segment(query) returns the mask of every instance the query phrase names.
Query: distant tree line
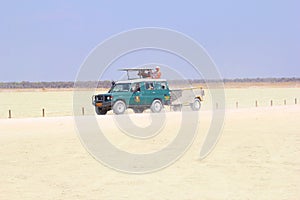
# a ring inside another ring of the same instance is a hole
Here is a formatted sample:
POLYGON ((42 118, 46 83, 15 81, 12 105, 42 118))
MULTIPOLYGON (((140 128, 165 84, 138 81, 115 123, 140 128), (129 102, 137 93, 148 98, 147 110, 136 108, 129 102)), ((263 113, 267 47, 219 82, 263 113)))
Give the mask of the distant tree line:
POLYGON ((0 82, 0 88, 5 89, 17 89, 36 88, 72 88, 76 87, 81 88, 96 88, 94 87, 101 88, 108 88, 111 86, 111 82, 109 81, 90 81, 76 82, 76 85, 74 85, 75 83, 71 81, 63 82, 65 81, 51 82, 35 82, 24 81, 20 82, 0 82))
POLYGON ((222 80, 226 83, 227 82, 261 82, 274 83, 291 82, 299 82, 300 80, 300 78, 296 78, 295 77, 291 78, 244 78, 230 79, 226 79, 222 80))
MULTIPOLYGON (((75 83, 71 81, 67 81, 47 82, 31 82, 27 81, 17 82, 0 82, 0 88, 4 89, 8 89, 39 88, 94 88, 109 88, 111 85, 111 81, 87 81, 77 82, 75 83)), ((237 79, 225 79, 221 80, 225 83, 230 82, 242 83, 257 82, 275 83, 292 82, 300 82, 300 78, 239 78, 237 79)), ((192 84, 196 84, 208 82, 218 82, 220 81, 212 80, 189 79, 187 80, 169 80, 169 84, 175 85, 178 84, 183 84, 187 83, 192 84)))

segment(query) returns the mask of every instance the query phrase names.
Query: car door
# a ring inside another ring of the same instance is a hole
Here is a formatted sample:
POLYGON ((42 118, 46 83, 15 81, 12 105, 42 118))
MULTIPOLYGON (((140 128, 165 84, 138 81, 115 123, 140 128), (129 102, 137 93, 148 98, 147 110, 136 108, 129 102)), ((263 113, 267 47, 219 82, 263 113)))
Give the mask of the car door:
POLYGON ((161 99, 163 103, 164 104, 165 104, 170 101, 170 94, 167 83, 165 82, 157 82, 155 85, 156 90, 156 94, 157 98, 161 99))
POLYGON ((131 96, 129 102, 130 106, 137 106, 142 104, 142 100, 143 85, 142 83, 133 83, 131 87, 130 93, 131 91, 131 96))
POLYGON ((153 100, 156 98, 156 93, 157 91, 155 89, 155 82, 148 82, 148 81, 144 83, 145 87, 144 88, 142 102, 145 105, 151 105, 153 100))

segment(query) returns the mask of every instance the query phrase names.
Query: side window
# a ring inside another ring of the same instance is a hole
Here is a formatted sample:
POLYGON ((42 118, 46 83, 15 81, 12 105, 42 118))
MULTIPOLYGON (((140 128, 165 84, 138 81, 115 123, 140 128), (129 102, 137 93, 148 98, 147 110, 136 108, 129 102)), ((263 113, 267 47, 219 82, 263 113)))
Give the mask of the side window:
POLYGON ((167 84, 166 82, 155 82, 155 90, 164 90, 168 89, 167 84))
POLYGON ((146 90, 153 90, 154 88, 154 83, 152 82, 146 82, 145 85, 146 90))
POLYGON ((141 90, 141 88, 140 83, 134 83, 133 85, 132 83, 131 91, 134 92, 140 92, 141 90))
POLYGON ((163 90, 167 89, 167 85, 166 82, 161 82, 161 89, 163 90))
POLYGON ((124 84, 123 87, 123 91, 129 91, 130 84, 124 84))
POLYGON ((156 82, 155 85, 155 89, 157 90, 161 90, 161 82, 156 82))

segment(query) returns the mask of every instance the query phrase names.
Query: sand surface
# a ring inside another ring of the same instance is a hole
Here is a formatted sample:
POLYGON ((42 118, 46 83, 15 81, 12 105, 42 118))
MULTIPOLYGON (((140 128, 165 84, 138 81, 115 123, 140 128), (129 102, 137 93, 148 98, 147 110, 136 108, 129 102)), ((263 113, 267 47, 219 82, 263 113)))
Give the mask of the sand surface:
MULTIPOLYGON (((293 199, 300 199, 300 106, 279 106, 277 107, 228 110, 222 136, 213 152, 203 160, 198 159, 200 148, 207 130, 210 124, 210 112, 204 111, 201 115, 201 123, 198 135, 190 149, 174 164, 158 172, 142 175, 127 174, 118 172, 104 166, 97 161, 85 150, 77 136, 73 117, 60 117, 13 119, 0 119, 0 200, 58 199, 69 200, 108 199, 116 200, 121 199, 154 200, 165 199, 192 199, 270 199, 274 200, 293 199)), ((118 144, 120 148, 128 148, 133 151, 138 151, 144 146, 149 150, 155 150, 168 141, 163 137, 153 138, 135 146, 129 146, 131 138, 122 136, 122 141, 118 144)), ((98 120, 107 120, 106 127, 114 127, 114 122, 106 116, 98 120)), ((170 126, 176 127, 176 119, 170 126)), ((117 140, 116 136, 111 136, 110 140, 117 140)))

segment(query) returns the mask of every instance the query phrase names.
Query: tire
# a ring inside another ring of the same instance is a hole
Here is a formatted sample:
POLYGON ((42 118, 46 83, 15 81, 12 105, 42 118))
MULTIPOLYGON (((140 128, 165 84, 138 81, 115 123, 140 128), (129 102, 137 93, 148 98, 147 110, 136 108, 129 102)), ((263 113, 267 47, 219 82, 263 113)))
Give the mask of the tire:
POLYGON ((134 113, 143 113, 144 109, 140 108, 137 108, 133 109, 134 113))
POLYGON ((157 113, 161 112, 161 111, 163 107, 163 106, 160 100, 157 99, 153 101, 150 108, 153 113, 157 113))
POLYGON ((126 110, 127 109, 126 106, 125 102, 121 100, 119 100, 115 102, 113 106, 113 112, 118 115, 121 114, 123 114, 126 110))
POLYGON ((106 115, 107 114, 107 110, 102 110, 97 107, 95 107, 95 110, 98 115, 106 115))
POLYGON ((201 107, 201 103, 199 99, 197 98, 196 98, 193 103, 192 106, 192 110, 195 111, 199 111, 201 107))

